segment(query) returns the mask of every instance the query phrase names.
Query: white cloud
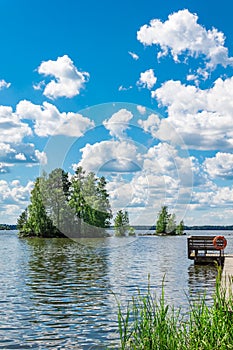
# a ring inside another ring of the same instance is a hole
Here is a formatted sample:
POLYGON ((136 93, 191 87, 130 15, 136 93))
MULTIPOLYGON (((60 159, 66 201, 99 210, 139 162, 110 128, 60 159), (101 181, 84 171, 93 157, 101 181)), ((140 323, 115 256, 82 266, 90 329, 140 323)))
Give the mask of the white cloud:
POLYGON ((139 58, 139 57, 136 53, 129 51, 128 50, 129 55, 135 60, 138 60, 139 58))
POLYGON ((10 185, 10 194, 13 199, 17 202, 21 203, 22 202, 28 202, 31 194, 31 192, 34 186, 34 182, 33 181, 29 181, 26 185, 26 186, 21 185, 20 182, 16 183, 12 182, 10 185))
POLYGON ((33 86, 34 90, 38 90, 39 91, 43 89, 46 84, 44 80, 42 81, 37 84, 33 84, 33 86))
POLYGON ((133 114, 129 111, 126 109, 120 109, 120 110, 112 115, 108 120, 103 120, 103 124, 107 130, 109 130, 111 136, 116 137, 121 139, 125 136, 125 132, 129 127, 128 122, 133 118, 133 114))
POLYGON ((15 224, 19 216, 29 203, 30 194, 33 188, 34 184, 31 180, 25 185, 21 184, 19 180, 15 180, 8 182, 4 180, 0 180, 0 204, 1 208, 0 215, 0 222, 5 222, 15 224))
MULTIPOLYGON (((140 170, 141 163, 139 159, 138 161, 137 154, 138 154, 136 145, 129 141, 101 141, 103 142, 96 143, 92 145, 86 143, 85 147, 80 150, 82 153, 82 158, 78 166, 82 166, 85 170, 89 171, 93 171, 97 173, 98 171, 111 172, 134 172, 140 170)), ((74 165, 74 169, 75 167, 78 165, 74 165)))
POLYGON ((13 153, 14 154, 17 152, 12 148, 10 144, 8 144, 1 142, 0 145, 0 158, 2 159, 8 156, 8 155, 13 153))
POLYGON ((158 58, 166 55, 170 52, 175 62, 179 61, 179 55, 185 54, 193 57, 204 56, 207 63, 207 68, 213 69, 219 64, 225 67, 233 64, 233 58, 228 56, 228 49, 224 46, 225 42, 224 34, 216 29, 214 28, 207 30, 201 25, 197 23, 198 19, 198 15, 190 13, 187 9, 181 10, 168 16, 168 20, 163 23, 158 19, 151 20, 149 25, 143 25, 137 33, 137 39, 145 45, 157 45, 162 49, 158 54, 158 58))
POLYGON ((139 105, 137 107, 138 112, 142 115, 146 113, 146 107, 139 105))
POLYGON ((66 55, 62 56, 63 57, 58 57, 56 61, 51 60, 42 62, 38 69, 38 72, 46 76, 53 76, 56 80, 51 80, 45 87, 43 94, 51 99, 55 99, 59 97, 64 97, 71 98, 75 96, 80 94, 80 90, 84 88, 85 84, 89 79, 89 73, 79 71, 75 66, 72 60, 66 55))
POLYGON ((22 142, 23 138, 26 136, 31 136, 32 132, 28 124, 24 123, 21 121, 19 116, 15 113, 13 113, 12 107, 6 106, 0 106, 0 142, 5 143, 18 143, 22 142))
POLYGON ((14 180, 8 183, 8 182, 4 180, 0 180, 0 203, 3 204, 15 204, 13 205, 20 204, 27 205, 28 202, 30 197, 30 194, 34 184, 31 180, 24 186, 21 184, 19 180, 14 180))
POLYGON ((206 170, 211 177, 211 178, 215 178, 218 177, 224 179, 233 179, 233 154, 231 153, 226 153, 218 152, 215 156, 215 157, 210 158, 206 158, 204 162, 204 167, 205 165, 206 170))
POLYGON ((156 83, 157 81, 157 77, 155 77, 153 69, 149 69, 144 72, 141 73, 140 76, 139 80, 137 81, 137 85, 147 89, 151 90, 156 83))
POLYGON ((15 159, 18 160, 25 161, 26 159, 25 155, 23 153, 19 153, 15 155, 15 159))
POLYGON ((161 142, 157 145, 149 148, 146 154, 143 155, 144 162, 143 165, 143 170, 150 174, 155 174, 159 176, 163 176, 172 177, 179 185, 179 189, 185 188, 189 188, 191 192, 193 186, 199 186, 205 184, 207 180, 203 173, 203 172, 197 161, 194 157, 190 157, 188 153, 184 152, 180 152, 173 146, 167 143, 161 143, 161 142))
POLYGON ((158 115, 153 113, 151 114, 150 114, 148 118, 145 120, 140 119, 138 120, 138 124, 142 127, 145 132, 148 132, 152 134, 152 136, 156 137, 157 136, 157 132, 159 128, 160 124, 160 119, 158 115))
POLYGON ((35 155, 41 165, 46 165, 47 163, 47 156, 45 152, 44 151, 40 152, 39 150, 35 150, 35 155))
POLYGON ((122 84, 118 89, 118 91, 127 91, 133 88, 132 86, 126 87, 125 88, 122 84))
POLYGON ((23 100, 25 101, 20 101, 16 108, 16 112, 18 116, 22 119, 26 119, 33 120, 35 124, 34 129, 35 133, 39 136, 44 137, 52 135, 65 135, 69 136, 78 137, 82 135, 89 128, 94 126, 94 122, 78 113, 69 112, 67 113, 58 111, 57 107, 45 101, 42 106, 33 104, 29 101, 23 100))
POLYGON ((204 90, 194 86, 182 84, 180 81, 167 81, 158 89, 152 92, 152 97, 156 98, 162 105, 167 107, 168 113, 168 119, 161 120, 160 131, 160 137, 166 140, 166 137, 171 137, 166 131, 162 133, 162 128, 163 124, 170 125, 173 127, 177 134, 183 138, 185 144, 190 148, 206 150, 217 149, 228 149, 233 147, 233 130, 228 126, 232 124, 233 106, 232 102, 233 98, 233 77, 223 80, 220 78, 216 80, 212 88, 204 90))
POLYGON ((0 162, 1 162, 7 165, 7 167, 14 164, 22 162, 30 164, 36 164, 41 163, 45 164, 47 158, 45 152, 40 152, 39 150, 35 150, 35 148, 34 144, 30 143, 9 144, 5 143, 0 143, 0 162))
POLYGON ((4 163, 1 163, 0 161, 0 174, 4 174, 9 173, 9 165, 4 163))
POLYGON ((11 85, 12 84, 7 82, 3 79, 1 80, 0 81, 0 90, 4 89, 5 88, 9 88, 11 85))
POLYGON ((217 188, 213 191, 197 192, 193 194, 193 203, 197 205, 199 209, 202 208, 206 209, 206 207, 220 208, 225 207, 232 207, 233 201, 233 188, 225 186, 226 187, 219 187, 217 188))

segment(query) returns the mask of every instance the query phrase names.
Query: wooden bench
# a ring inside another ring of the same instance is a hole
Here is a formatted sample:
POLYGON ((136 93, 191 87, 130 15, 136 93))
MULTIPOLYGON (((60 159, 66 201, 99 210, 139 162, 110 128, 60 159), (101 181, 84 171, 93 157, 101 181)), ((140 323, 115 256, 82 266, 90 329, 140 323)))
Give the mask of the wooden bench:
POLYGON ((213 241, 216 236, 191 236, 187 238, 188 246, 188 258, 195 261, 193 262, 196 264, 208 264, 216 262, 220 265, 222 266, 224 263, 224 250, 219 250, 214 246, 213 241))

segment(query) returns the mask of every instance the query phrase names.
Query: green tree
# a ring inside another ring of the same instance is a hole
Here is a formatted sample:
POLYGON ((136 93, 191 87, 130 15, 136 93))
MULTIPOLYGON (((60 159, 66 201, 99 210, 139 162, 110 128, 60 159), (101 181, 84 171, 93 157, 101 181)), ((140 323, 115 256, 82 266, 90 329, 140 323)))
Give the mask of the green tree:
MULTIPOLYGON (((28 207, 28 216, 26 221, 21 230, 21 236, 30 236, 47 237, 60 234, 59 233, 52 223, 51 219, 48 217, 43 200, 40 187, 40 178, 37 178, 35 182, 34 187, 31 193, 31 203, 28 207)), ((22 221, 22 216, 21 219, 22 221)))
POLYGON ((127 211, 119 210, 116 215, 116 216, 114 220, 114 224, 115 234, 117 236, 126 236, 126 234, 129 229, 129 218, 128 213, 127 211))
POLYGON ((28 217, 28 209, 26 208, 21 214, 17 220, 17 229, 20 231, 18 232, 22 232, 25 225, 26 225, 28 217))
POLYGON ((170 234, 176 234, 176 217, 174 213, 172 214, 168 214, 168 219, 166 228, 166 232, 170 234))
POLYGON ((54 169, 48 176, 45 174, 36 180, 34 187, 31 193, 31 202, 27 210, 21 214, 18 220, 18 228, 23 235, 46 236, 61 236, 68 235, 69 237, 98 236, 106 235, 105 228, 110 225, 110 220, 112 216, 109 198, 106 188, 106 181, 104 177, 98 178, 91 172, 86 175, 84 170, 79 166, 69 182, 68 174, 61 169, 54 169))
POLYGON ((70 197, 69 201, 70 205, 74 210, 76 214, 78 222, 79 232, 80 236, 101 236, 106 234, 104 229, 110 225, 110 220, 112 216, 110 204, 109 199, 109 195, 106 189, 106 181, 104 177, 98 179, 92 171, 86 175, 82 168, 78 167, 75 174, 71 180, 71 186, 70 197))
POLYGON ((85 176, 85 171, 81 168, 83 167, 78 167, 75 172, 71 179, 69 194, 69 205, 71 209, 73 209, 75 216, 74 222, 76 229, 76 233, 78 237, 82 237, 82 223, 84 214, 84 210, 85 202, 83 191, 83 184, 85 176))
POLYGON ((128 232, 129 236, 135 236, 136 234, 135 233, 135 229, 133 227, 129 227, 129 228, 128 232))
POLYGON ((41 187, 42 195, 46 209, 47 213, 55 226, 61 231, 65 233, 69 233, 65 231, 69 228, 67 226, 71 220, 70 209, 68 205, 68 201, 69 191, 70 184, 68 178, 68 173, 61 169, 57 168, 50 173, 48 177, 43 177, 41 183, 41 187))
POLYGON ((157 221, 156 226, 156 233, 158 234, 167 232, 166 231, 169 218, 168 210, 167 206, 163 206, 161 209, 161 211, 159 212, 157 221))
POLYGON ((184 233, 184 222, 182 219, 178 225, 177 224, 176 230, 176 234, 179 235, 183 235, 184 233))
POLYGON ((109 195, 106 189, 107 182, 106 181, 105 176, 104 178, 103 176, 98 179, 96 189, 96 194, 95 209, 97 210, 96 221, 96 225, 99 227, 106 228, 110 226, 110 221, 112 217, 112 213, 110 204, 109 199, 109 195))

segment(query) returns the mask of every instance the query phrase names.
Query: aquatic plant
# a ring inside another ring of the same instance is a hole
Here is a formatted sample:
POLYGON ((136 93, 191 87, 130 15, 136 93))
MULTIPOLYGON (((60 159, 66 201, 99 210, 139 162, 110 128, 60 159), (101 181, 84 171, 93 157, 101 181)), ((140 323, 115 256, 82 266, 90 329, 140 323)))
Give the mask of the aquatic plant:
POLYGON ((208 306, 205 296, 201 296, 198 301, 190 301, 190 307, 185 318, 181 308, 177 309, 173 306, 168 305, 165 300, 164 285, 162 285, 162 292, 159 298, 152 294, 149 284, 147 292, 144 296, 139 291, 129 304, 124 312, 118 303, 118 325, 120 340, 120 350, 186 350, 220 350, 233 349, 233 329, 232 325, 233 317, 233 301, 226 296, 226 291, 221 287, 220 273, 216 282, 216 287, 212 304, 208 306))

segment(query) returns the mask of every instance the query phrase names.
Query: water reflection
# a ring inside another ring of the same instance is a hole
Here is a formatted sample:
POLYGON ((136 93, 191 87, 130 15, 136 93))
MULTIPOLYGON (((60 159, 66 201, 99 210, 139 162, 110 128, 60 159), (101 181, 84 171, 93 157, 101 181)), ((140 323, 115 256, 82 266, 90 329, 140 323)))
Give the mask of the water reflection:
MULTIPOLYGON (((106 321, 109 313, 108 306, 108 296, 110 289, 108 278, 107 251, 95 249, 67 239, 33 239, 27 241, 31 248, 31 252, 29 261, 28 282, 32 292, 29 297, 33 303, 37 317, 33 322, 40 327, 34 327, 34 332, 44 332, 43 337, 50 337, 54 344, 55 339, 60 346, 67 346, 73 344, 89 347, 95 344, 101 343, 101 338, 106 330, 106 321)), ((35 333, 31 337, 35 339, 35 333)))
POLYGON ((213 299, 213 295, 215 288, 216 276, 217 278, 218 271, 217 267, 214 265, 199 265, 191 264, 188 269, 188 276, 189 274, 188 283, 188 294, 190 299, 193 300, 198 300, 201 296, 205 295, 206 302, 208 303, 212 303, 213 299))
POLYGON ((162 281, 164 277, 165 296, 166 301, 170 304, 185 310, 189 307, 189 298, 198 298, 198 294, 206 292, 207 301, 210 302, 215 286, 216 268, 212 266, 195 266, 187 257, 187 237, 156 237, 118 238, 111 237, 103 239, 84 240, 56 239, 19 239, 15 233, 0 233, 0 255, 1 259, 0 282, 0 334, 0 349, 80 349, 86 350, 95 349, 117 348, 118 335, 117 330, 117 305, 113 292, 124 305, 136 295, 139 288, 142 293, 147 292, 148 280, 150 274, 150 283, 153 293, 160 297, 162 281))

